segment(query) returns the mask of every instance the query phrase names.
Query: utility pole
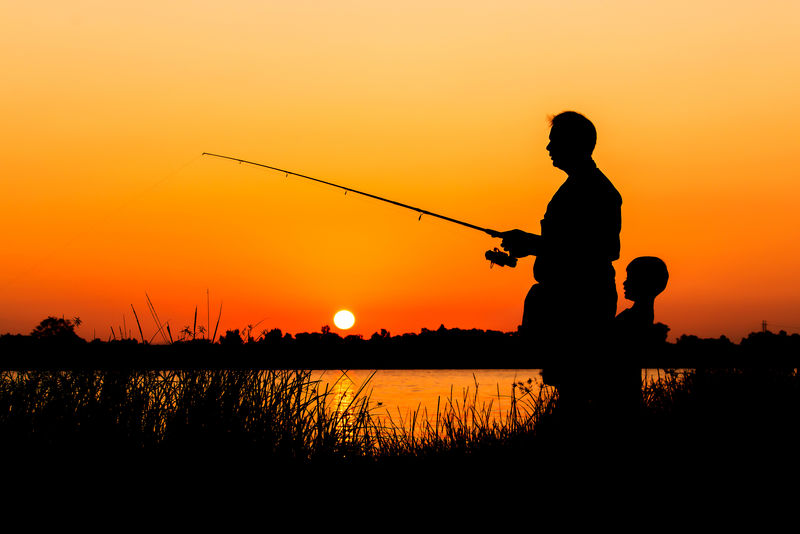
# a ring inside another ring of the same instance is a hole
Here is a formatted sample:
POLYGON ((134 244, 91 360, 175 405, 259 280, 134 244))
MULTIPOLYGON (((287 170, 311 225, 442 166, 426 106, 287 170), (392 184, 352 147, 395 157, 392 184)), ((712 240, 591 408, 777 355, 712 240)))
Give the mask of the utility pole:
POLYGON ((762 331, 763 333, 767 333, 767 322, 766 320, 762 320, 762 331))

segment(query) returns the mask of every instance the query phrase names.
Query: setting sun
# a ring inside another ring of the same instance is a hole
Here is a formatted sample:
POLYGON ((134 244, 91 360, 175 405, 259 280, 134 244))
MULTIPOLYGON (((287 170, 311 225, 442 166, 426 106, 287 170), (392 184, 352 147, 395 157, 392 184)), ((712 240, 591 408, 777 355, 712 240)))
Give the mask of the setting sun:
POLYGON ((353 326, 355 322, 355 317, 350 311, 346 310, 339 310, 335 315, 333 320, 336 327, 343 330, 347 330, 353 326))

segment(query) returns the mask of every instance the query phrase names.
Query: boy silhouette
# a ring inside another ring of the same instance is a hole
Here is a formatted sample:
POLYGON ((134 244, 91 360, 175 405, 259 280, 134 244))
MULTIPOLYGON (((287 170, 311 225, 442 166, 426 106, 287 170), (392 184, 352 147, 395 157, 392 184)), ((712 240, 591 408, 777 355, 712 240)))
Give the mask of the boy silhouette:
POLYGON ((626 269, 627 277, 623 283, 624 297, 634 302, 632 306, 618 314, 615 320, 613 342, 619 349, 621 358, 607 367, 602 374, 603 378, 592 395, 600 410, 608 416, 609 431, 618 435, 622 439, 629 437, 642 402, 641 394, 642 382, 641 374, 642 364, 642 355, 656 345, 665 341, 668 327, 660 323, 654 325, 654 300, 666 287, 669 276, 665 262, 656 257, 644 256, 636 258, 630 262, 626 269))
POLYGON ((636 257, 626 268, 627 277, 623 283, 624 295, 626 299, 633 301, 633 306, 623 311, 616 317, 616 321, 621 322, 623 326, 623 333, 643 341, 648 340, 655 341, 655 337, 660 334, 654 330, 654 301, 657 295, 665 290, 669 276, 666 265, 660 258, 649 256, 636 257))

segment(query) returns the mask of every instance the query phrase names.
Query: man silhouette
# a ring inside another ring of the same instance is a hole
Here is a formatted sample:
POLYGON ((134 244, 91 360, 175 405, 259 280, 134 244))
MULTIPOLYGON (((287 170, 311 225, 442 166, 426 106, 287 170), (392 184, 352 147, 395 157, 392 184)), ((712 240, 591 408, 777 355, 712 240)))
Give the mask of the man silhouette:
POLYGON ((536 282, 526 296, 520 332, 538 347, 554 349, 549 352, 559 359, 546 382, 561 385, 555 368, 580 367, 583 363, 573 356, 585 356, 590 343, 596 343, 607 325, 615 318, 617 299, 613 262, 620 257, 621 196, 609 180, 597 167, 592 157, 597 137, 595 126, 584 116, 571 110, 553 116, 547 149, 555 167, 567 172, 567 178, 550 201, 541 224, 541 235, 514 230, 503 233, 502 247, 515 257, 536 256, 533 271, 536 282), (571 358, 563 358, 566 351, 571 358))

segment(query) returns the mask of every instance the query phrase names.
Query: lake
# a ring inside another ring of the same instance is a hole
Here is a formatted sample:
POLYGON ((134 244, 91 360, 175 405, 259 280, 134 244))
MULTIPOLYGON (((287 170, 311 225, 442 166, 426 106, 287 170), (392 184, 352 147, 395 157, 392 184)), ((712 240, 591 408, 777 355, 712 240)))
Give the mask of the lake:
MULTIPOLYGON (((493 416, 503 415, 509 409, 511 396, 515 392, 520 397, 520 389, 512 385, 521 383, 530 390, 534 398, 543 386, 539 369, 481 369, 477 370, 447 369, 380 370, 315 371, 312 376, 322 384, 322 389, 327 385, 334 396, 335 404, 347 405, 361 391, 360 396, 368 395, 375 416, 390 416, 394 422, 405 422, 414 411, 418 411, 420 418, 425 410, 430 416, 436 413, 438 403, 445 403, 449 397, 461 403, 465 396, 481 405, 490 403, 493 416)), ((646 380, 657 377, 658 370, 642 370, 642 377, 646 380)))

